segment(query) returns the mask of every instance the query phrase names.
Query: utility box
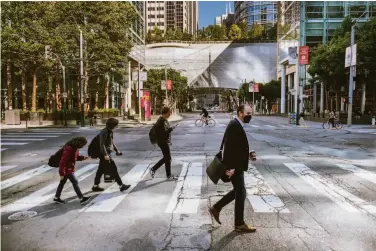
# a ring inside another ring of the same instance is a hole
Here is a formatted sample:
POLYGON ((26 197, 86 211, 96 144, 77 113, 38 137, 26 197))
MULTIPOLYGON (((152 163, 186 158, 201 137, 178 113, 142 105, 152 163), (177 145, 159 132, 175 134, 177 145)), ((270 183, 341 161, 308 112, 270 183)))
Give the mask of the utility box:
POLYGON ((18 110, 6 110, 5 113, 5 124, 8 125, 17 125, 21 124, 20 119, 20 111, 18 110))

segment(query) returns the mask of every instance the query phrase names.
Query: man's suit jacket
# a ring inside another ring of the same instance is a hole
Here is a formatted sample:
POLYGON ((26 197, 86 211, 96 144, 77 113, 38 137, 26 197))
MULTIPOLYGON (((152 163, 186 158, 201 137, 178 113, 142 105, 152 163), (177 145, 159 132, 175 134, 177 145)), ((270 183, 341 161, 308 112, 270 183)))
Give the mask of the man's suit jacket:
POLYGON ((230 169, 234 169, 237 171, 248 171, 249 153, 249 149, 248 140, 245 131, 240 123, 237 119, 233 119, 228 125, 225 132, 223 142, 223 163, 230 169))

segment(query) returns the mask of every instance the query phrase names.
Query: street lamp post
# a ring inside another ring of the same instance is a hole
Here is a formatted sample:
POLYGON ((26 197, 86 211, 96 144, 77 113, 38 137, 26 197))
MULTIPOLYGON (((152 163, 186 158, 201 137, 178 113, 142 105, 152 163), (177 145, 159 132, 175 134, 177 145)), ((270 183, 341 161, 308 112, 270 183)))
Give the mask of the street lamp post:
POLYGON ((83 37, 82 30, 80 30, 80 76, 81 76, 80 80, 81 87, 80 85, 81 93, 80 97, 81 105, 81 127, 84 127, 85 125, 84 117, 85 113, 84 108, 84 83, 83 83, 85 79, 84 80, 83 63, 83 37))

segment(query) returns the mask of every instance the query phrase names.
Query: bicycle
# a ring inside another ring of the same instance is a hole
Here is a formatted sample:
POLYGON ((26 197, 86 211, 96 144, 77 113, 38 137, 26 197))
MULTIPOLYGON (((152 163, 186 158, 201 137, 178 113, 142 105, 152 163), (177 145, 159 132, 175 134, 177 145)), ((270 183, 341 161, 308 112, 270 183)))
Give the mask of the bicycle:
MULTIPOLYGON (((322 127, 324 129, 330 129, 332 127, 332 123, 328 120, 329 121, 323 122, 322 127)), ((337 129, 341 129, 343 128, 343 124, 338 121, 340 120, 335 120, 334 123, 334 128, 337 129)))
POLYGON ((210 127, 214 127, 216 124, 215 120, 213 120, 210 116, 206 119, 204 117, 200 117, 202 118, 196 120, 195 124, 197 127, 201 127, 205 124, 206 126, 206 121, 207 119, 207 125, 210 127))

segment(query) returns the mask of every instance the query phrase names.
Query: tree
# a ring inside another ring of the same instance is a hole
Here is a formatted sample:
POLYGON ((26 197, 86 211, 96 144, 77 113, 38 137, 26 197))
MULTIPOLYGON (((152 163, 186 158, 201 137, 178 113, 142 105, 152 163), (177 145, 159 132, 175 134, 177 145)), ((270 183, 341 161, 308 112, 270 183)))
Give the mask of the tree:
POLYGON ((242 34, 241 32, 242 32, 240 28, 235 24, 233 24, 230 29, 229 34, 229 38, 232 40, 236 40, 240 39, 242 34))
POLYGON ((146 36, 146 39, 147 43, 156 42, 158 43, 163 41, 163 31, 161 30, 156 26, 151 30, 149 30, 146 36))
POLYGON ((246 21, 244 19, 243 21, 239 23, 239 27, 241 31, 241 39, 247 39, 248 35, 248 25, 246 21))
POLYGON ((187 32, 187 30, 185 30, 182 36, 182 40, 185 41, 192 41, 193 37, 192 35, 187 32))
POLYGON ((252 24, 251 28, 248 34, 248 38, 252 41, 259 40, 262 38, 263 31, 263 27, 260 25, 256 23, 252 24))
POLYGON ((168 28, 166 32, 164 37, 166 41, 171 40, 175 40, 175 32, 173 28, 168 28))
POLYGON ((175 37, 174 35, 175 40, 178 40, 179 41, 183 39, 183 33, 181 29, 180 28, 176 28, 178 29, 175 29, 175 37))

